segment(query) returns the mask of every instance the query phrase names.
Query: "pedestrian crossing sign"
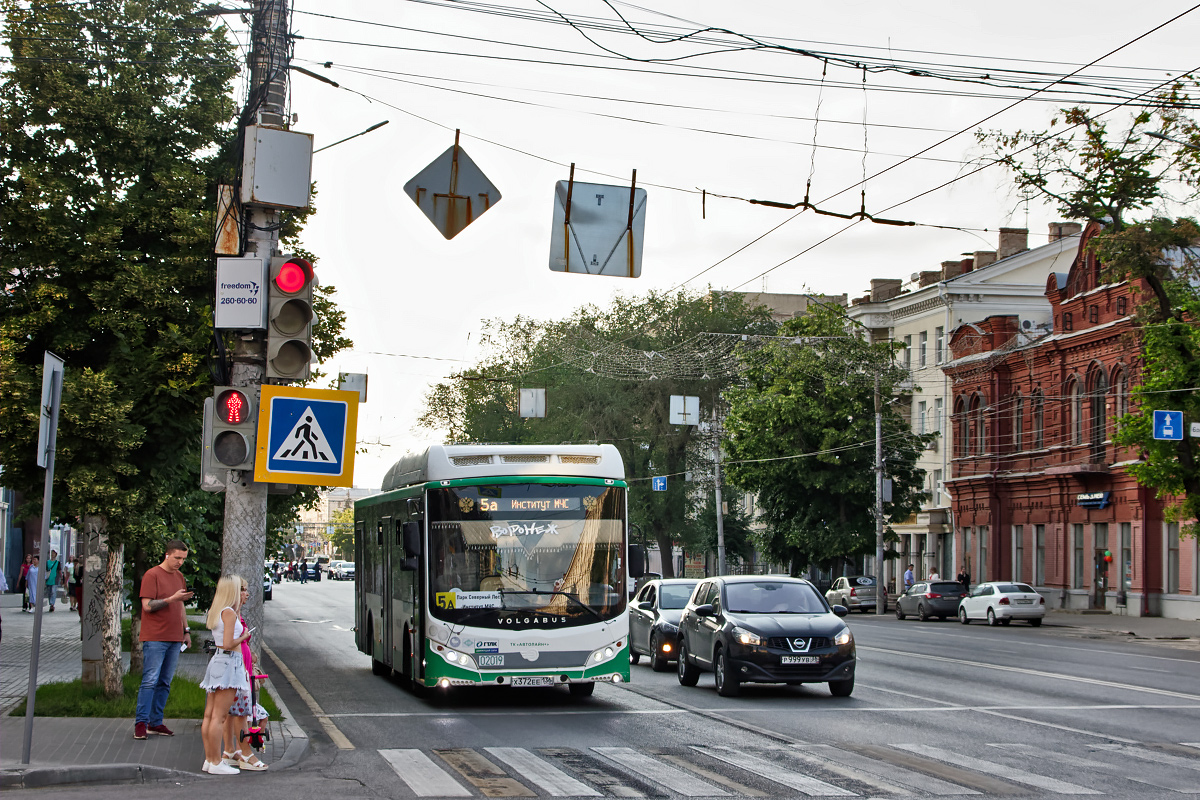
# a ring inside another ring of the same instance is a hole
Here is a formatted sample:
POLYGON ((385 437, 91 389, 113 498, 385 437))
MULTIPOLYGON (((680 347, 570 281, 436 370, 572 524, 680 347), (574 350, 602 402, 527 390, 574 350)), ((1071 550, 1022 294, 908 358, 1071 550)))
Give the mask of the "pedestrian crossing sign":
POLYGON ((254 478, 257 482, 349 487, 353 486, 353 467, 359 392, 263 385, 261 391, 254 478))

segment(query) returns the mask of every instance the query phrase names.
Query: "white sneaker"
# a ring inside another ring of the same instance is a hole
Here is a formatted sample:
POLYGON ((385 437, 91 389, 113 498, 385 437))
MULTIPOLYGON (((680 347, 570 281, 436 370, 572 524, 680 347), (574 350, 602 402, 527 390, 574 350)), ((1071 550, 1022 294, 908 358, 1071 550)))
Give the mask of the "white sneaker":
POLYGON ((240 766, 240 763, 238 759, 239 753, 237 752, 229 753, 231 752, 223 752, 223 757, 220 763, 236 768, 240 766))
POLYGON ((231 767, 223 763, 212 764, 210 763, 207 770, 209 774, 218 775, 228 775, 239 774, 240 770, 234 767, 231 767))

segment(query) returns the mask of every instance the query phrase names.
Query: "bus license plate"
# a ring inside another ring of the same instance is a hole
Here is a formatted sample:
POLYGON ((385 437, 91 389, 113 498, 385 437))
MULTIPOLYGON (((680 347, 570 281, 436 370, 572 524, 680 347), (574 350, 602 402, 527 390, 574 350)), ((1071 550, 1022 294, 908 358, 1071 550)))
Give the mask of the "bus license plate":
POLYGON ((554 676, 519 676, 511 678, 511 685, 517 687, 533 687, 550 686, 554 685, 554 676))
POLYGON ((793 656, 785 655, 781 657, 781 664, 816 664, 820 663, 820 658, 816 656, 793 656))

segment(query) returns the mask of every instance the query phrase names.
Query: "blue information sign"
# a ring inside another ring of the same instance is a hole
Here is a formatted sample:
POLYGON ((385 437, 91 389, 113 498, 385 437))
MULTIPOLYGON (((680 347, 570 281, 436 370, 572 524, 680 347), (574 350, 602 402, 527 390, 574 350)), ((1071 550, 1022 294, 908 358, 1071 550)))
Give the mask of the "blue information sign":
POLYGON ((667 491, 667 477, 652 477, 652 491, 667 491))
POLYGON ((1155 410, 1153 423, 1154 435, 1155 440, 1183 440, 1183 411, 1155 410))

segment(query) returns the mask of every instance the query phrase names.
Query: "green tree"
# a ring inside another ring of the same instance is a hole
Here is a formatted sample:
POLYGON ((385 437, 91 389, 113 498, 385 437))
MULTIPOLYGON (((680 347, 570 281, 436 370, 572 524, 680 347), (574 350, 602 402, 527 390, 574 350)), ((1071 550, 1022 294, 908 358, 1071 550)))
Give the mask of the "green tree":
POLYGON ((447 441, 537 443, 588 442, 613 443, 621 453, 630 485, 629 506, 632 523, 664 553, 664 574, 674 574, 670 550, 691 525, 693 487, 683 477, 693 466, 708 462, 709 454, 697 451, 700 443, 696 427, 669 424, 669 396, 698 395, 710 410, 724 388, 734 383, 736 371, 727 357, 730 345, 699 334, 771 333, 775 327, 766 308, 749 308, 740 294, 650 293, 642 298, 617 297, 608 308, 581 307, 565 320, 542 322, 524 318, 486 323, 483 361, 430 390, 420 423, 428 429, 446 432, 447 441), (548 413, 544 419, 523 419, 518 416, 517 388, 546 388, 548 413), (667 492, 651 492, 650 477, 672 475, 667 492))
MULTIPOLYGON (((801 342, 772 345, 745 377, 745 385, 726 392, 731 409, 725 421, 729 482, 756 494, 760 520, 766 524, 757 544, 772 560, 787 564, 795 576, 806 567, 875 551, 875 462, 874 376, 879 375, 882 397, 891 397, 904 372, 893 364, 891 344, 871 344, 852 334, 844 309, 824 305, 782 325, 781 334, 803 338, 801 342)), ((893 480, 893 501, 884 504, 885 519, 904 518, 920 509, 923 476, 915 462, 931 436, 914 435, 908 423, 887 404, 883 416, 885 475, 893 480)))
MULTIPOLYGON (((1152 412, 1156 409, 1182 410, 1188 419, 1200 420, 1200 397, 1193 389, 1200 384, 1200 333, 1195 324, 1200 317, 1200 274, 1197 256, 1200 228, 1192 218, 1165 216, 1162 211, 1182 201, 1195 200, 1200 183, 1200 127, 1179 110, 1189 100, 1179 84, 1157 98, 1156 104, 1114 127, 1085 108, 1064 109, 1048 131, 1008 133, 981 132, 977 135, 994 159, 1008 168, 1019 190, 1042 197, 1066 217, 1101 227, 1089 242, 1110 282, 1129 281, 1142 296, 1137 309, 1137 341, 1143 353, 1141 380, 1132 387, 1133 411, 1121 420, 1115 442, 1137 449, 1141 458, 1127 469, 1142 483, 1173 502, 1170 512, 1174 519, 1193 520, 1200 517, 1200 454, 1193 439, 1169 442, 1153 440, 1152 412), (1054 135, 1060 121, 1070 127, 1054 135)), ((1195 536, 1195 526, 1184 527, 1195 536)))
POLYGON ((344 508, 331 515, 330 524, 334 526, 334 531, 330 539, 334 552, 342 559, 354 559, 354 508, 344 508))

